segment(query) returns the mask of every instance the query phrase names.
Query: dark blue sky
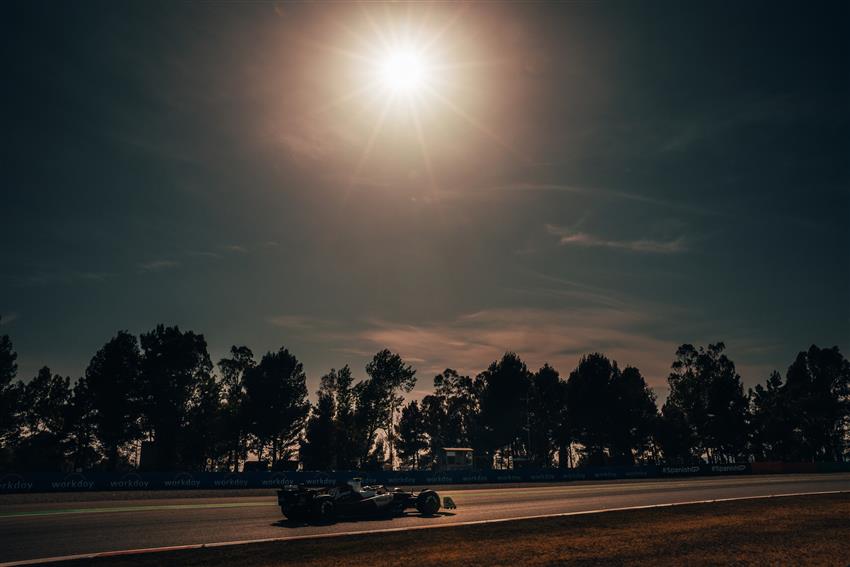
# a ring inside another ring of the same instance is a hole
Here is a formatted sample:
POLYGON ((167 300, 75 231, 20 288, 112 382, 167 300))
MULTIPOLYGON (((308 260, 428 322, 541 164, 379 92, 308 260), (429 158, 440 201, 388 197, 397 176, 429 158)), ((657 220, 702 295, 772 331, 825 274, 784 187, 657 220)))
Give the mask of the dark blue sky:
POLYGON ((161 322, 205 333, 214 359, 236 343, 260 352, 286 345, 304 361, 313 390, 321 373, 348 362, 359 372, 370 354, 388 345, 419 367, 421 390, 446 365, 476 373, 506 349, 516 350, 535 368, 548 360, 566 374, 583 353, 600 350, 640 369, 660 391, 677 344, 723 340, 749 386, 813 343, 850 350, 850 17, 847 3, 637 2, 391 6, 320 3, 23 3, 4 7, 3 165, 0 288, 1 332, 10 334, 20 355, 20 376, 27 380, 43 363, 64 374, 79 375, 97 348, 122 328, 138 334, 161 322), (442 66, 441 83, 403 112, 362 89, 362 55, 407 25, 431 39, 442 66))

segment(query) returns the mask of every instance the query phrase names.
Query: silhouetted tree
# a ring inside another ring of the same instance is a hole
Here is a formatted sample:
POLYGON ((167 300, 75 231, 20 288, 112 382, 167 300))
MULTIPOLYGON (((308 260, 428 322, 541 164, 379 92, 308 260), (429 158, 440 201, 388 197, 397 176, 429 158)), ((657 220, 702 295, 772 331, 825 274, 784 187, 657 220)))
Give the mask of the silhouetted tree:
POLYGON ((617 366, 601 354, 595 353, 581 358, 577 368, 570 373, 567 382, 567 393, 568 413, 574 439, 583 446, 581 450, 583 464, 602 465, 606 460, 605 449, 611 444, 612 416, 612 408, 611 384, 619 373, 617 366))
POLYGON ((401 406, 415 384, 415 370, 390 350, 379 351, 366 367, 367 378, 356 383, 347 365, 322 377, 315 406, 309 406, 303 365, 285 349, 266 354, 257 365, 249 348, 232 346, 230 356, 219 361, 220 381, 213 374, 204 336, 161 325, 137 339, 122 330, 93 356, 84 377, 74 383, 44 367, 27 383, 16 381, 17 357, 8 336, 0 336, 0 470, 80 470, 101 466, 111 471, 121 467, 123 451, 144 433, 154 441, 154 460, 146 457, 148 468, 237 469, 252 447, 260 459, 268 455, 273 465, 289 457, 297 443, 305 468, 377 470, 394 463, 396 451, 404 467, 431 466, 438 447, 470 446, 492 466, 494 455, 517 466, 523 458, 538 467, 551 466, 557 451, 560 466, 571 465, 572 445, 577 442, 582 464, 632 464, 656 458, 656 446, 669 463, 713 462, 743 458, 820 461, 845 459, 850 433, 850 365, 837 348, 800 351, 784 379, 776 372, 745 395, 733 362, 724 353, 724 343, 678 347, 668 382, 671 391, 659 415, 654 394, 637 368, 619 366, 599 353, 584 356, 565 382, 548 364, 532 375, 518 355, 508 352, 473 379, 448 369, 434 377, 434 393, 401 406))
POLYGON ((454 443, 447 442, 446 438, 449 427, 449 417, 447 408, 448 404, 445 396, 430 394, 423 397, 420 410, 423 416, 424 429, 427 441, 426 454, 422 459, 424 467, 433 467, 436 459, 437 451, 440 447, 452 446, 454 443))
POLYGON ((92 410, 91 418, 95 434, 105 453, 107 470, 114 471, 119 467, 119 457, 122 449, 139 438, 141 434, 140 422, 142 411, 141 355, 137 340, 134 336, 125 331, 119 331, 117 335, 108 342, 94 355, 86 371, 86 395, 92 410))
POLYGON ((13 382, 17 373, 17 354, 14 350, 11 339, 8 335, 1 335, 0 340, 0 470, 10 467, 13 459, 12 450, 12 444, 19 435, 21 402, 23 387, 20 382, 13 382))
POLYGON ((452 369, 447 369, 434 377, 434 393, 424 396, 420 406, 428 445, 427 450, 420 460, 420 464, 426 466, 433 465, 437 449, 448 446, 455 447, 466 447, 470 446, 483 450, 480 420, 478 405, 480 381, 476 381, 465 375, 461 375, 452 369))
POLYGON ((615 368, 607 358, 600 354, 591 354, 582 358, 577 368, 570 373, 567 382, 567 392, 569 423, 572 437, 582 445, 581 452, 582 464, 602 465, 605 461, 605 448, 609 441, 607 434, 609 430, 607 420, 606 409, 608 384, 612 378, 615 368))
POLYGON ((52 374, 48 367, 42 367, 37 375, 24 386, 22 399, 24 435, 15 448, 16 469, 24 471, 56 471, 61 469, 65 462, 65 451, 64 440, 66 411, 71 395, 70 378, 52 374))
POLYGON ((181 462, 188 468, 194 470, 210 470, 226 460, 227 446, 224 440, 225 425, 222 401, 223 396, 221 383, 217 382, 211 373, 199 377, 188 408, 188 422, 181 439, 181 462))
POLYGON ((378 438, 375 442, 362 464, 361 468, 366 471, 377 471, 385 469, 386 459, 386 445, 383 439, 378 438))
MULTIPOLYGON (((664 408, 674 408, 691 431, 694 451, 697 456, 704 456, 711 462, 722 460, 732 460, 744 456, 748 441, 748 399, 744 393, 740 377, 735 370, 734 364, 723 352, 725 345, 721 342, 697 349, 688 343, 679 347, 668 380, 670 392, 664 408)), ((667 411, 665 417, 673 412, 667 411)))
POLYGON ((801 443, 800 432, 795 430, 790 399, 780 374, 774 370, 764 385, 758 384, 750 394, 753 432, 753 452, 756 460, 799 460, 801 443))
POLYGON ((240 462, 247 460, 247 442, 246 419, 243 406, 245 397, 244 382, 245 373, 256 365, 252 352, 247 346, 234 346, 230 350, 231 357, 220 359, 218 364, 220 372, 224 398, 221 410, 222 428, 222 435, 221 440, 227 453, 228 467, 234 472, 239 470, 240 462))
POLYGON ((392 466, 394 457, 392 442, 393 436, 392 427, 395 410, 403 400, 402 393, 410 392, 416 383, 415 370, 403 361, 399 355, 385 349, 376 354, 366 367, 368 379, 357 384, 354 388, 356 403, 355 423, 360 433, 360 442, 364 460, 368 460, 378 430, 383 429, 389 442, 389 461, 392 466))
POLYGON ((661 415, 656 427, 655 438, 663 454, 664 461, 669 464, 689 464, 699 461, 695 429, 691 426, 684 411, 677 405, 665 404, 662 408, 661 415))
POLYGON ((346 365, 337 371, 333 369, 322 379, 322 384, 334 401, 335 414, 334 419, 334 440, 333 451, 336 462, 336 468, 340 470, 351 470, 357 468, 361 454, 361 446, 366 443, 362 439, 365 435, 358 431, 355 413, 356 396, 353 386, 353 377, 349 367, 346 365))
POLYGON ((572 447, 574 440, 569 418, 566 386, 564 381, 563 398, 563 402, 557 426, 553 433, 553 442, 557 450, 559 468, 565 468, 572 467, 572 447))
POLYGON ((318 398, 316 405, 311 408, 311 413, 305 428, 305 436, 300 444, 299 455, 305 470, 331 470, 336 468, 336 407, 332 379, 325 375, 322 380, 322 384, 317 394, 318 398))
POLYGON ((84 376, 78 380, 72 389, 70 400, 65 408, 63 439, 65 444, 67 456, 70 460, 73 470, 85 470, 93 468, 100 461, 100 456, 95 448, 96 439, 94 421, 93 397, 90 392, 87 380, 84 376))
POLYGON ((154 440, 156 469, 173 470, 179 465, 180 445, 184 438, 183 431, 187 426, 190 418, 190 411, 200 384, 208 380, 212 367, 204 337, 189 331, 181 332, 178 327, 167 327, 159 324, 154 330, 139 337, 143 354, 142 364, 143 422, 154 440))
POLYGON ((257 439, 256 451, 260 459, 267 450, 273 467, 279 460, 288 458, 302 431, 309 409, 309 403, 307 399, 306 377, 301 363, 284 347, 277 352, 270 352, 264 355, 259 364, 247 370, 244 376, 245 395, 244 406, 246 414, 248 430, 257 439))
POLYGON ((623 371, 614 375, 611 385, 612 395, 612 409, 610 453, 614 464, 633 465, 637 459, 649 454, 652 450, 653 436, 657 424, 658 412, 655 395, 646 383, 639 370, 633 367, 626 367, 623 371))
POLYGON ((420 467, 420 458, 422 453, 428 446, 423 416, 418 402, 414 400, 410 402, 402 408, 401 415, 398 426, 398 451, 400 459, 405 466, 416 469, 420 467))
POLYGON ((36 376, 24 386, 23 401, 24 412, 23 416, 27 435, 46 432, 56 435, 61 433, 64 427, 65 409, 71 397, 70 378, 51 373, 50 369, 46 366, 41 368, 36 376))
POLYGON ((654 395, 637 369, 631 366, 621 371, 615 361, 611 361, 601 354, 595 353, 582 358, 578 366, 570 375, 567 381, 567 411, 573 436, 582 446, 583 464, 601 465, 606 463, 631 465, 650 449, 657 418, 657 408, 654 395))
POLYGON ((531 386, 529 391, 530 403, 530 426, 531 430, 530 439, 531 445, 529 449, 531 462, 538 467, 548 467, 552 465, 554 454, 559 442, 559 434, 562 429, 566 416, 565 406, 566 402, 566 384, 561 380, 558 372, 546 363, 531 377, 531 386))
POLYGON ((445 429, 443 433, 443 440, 447 445, 465 447, 471 445, 479 430, 479 412, 478 401, 480 397, 479 385, 467 375, 459 375, 454 369, 446 369, 444 372, 434 378, 435 395, 440 397, 444 400, 447 417, 445 429))
MULTIPOLYGON (((8 386, 16 376, 17 370, 17 353, 14 351, 12 342, 8 334, 0 336, 0 386, 8 386)), ((3 317, 0 317, 1 322, 3 317)))
POLYGON ((850 364, 836 347, 821 349, 813 345, 806 351, 800 352, 786 373, 785 392, 795 434, 800 444, 798 457, 807 460, 843 461, 850 416, 850 364))
POLYGON ((481 443, 488 461, 499 451, 501 456, 517 457, 527 445, 527 428, 530 416, 529 397, 531 375, 523 361, 514 353, 508 352, 498 361, 491 363, 488 369, 478 375, 476 380, 479 384, 479 399, 481 431, 481 443))

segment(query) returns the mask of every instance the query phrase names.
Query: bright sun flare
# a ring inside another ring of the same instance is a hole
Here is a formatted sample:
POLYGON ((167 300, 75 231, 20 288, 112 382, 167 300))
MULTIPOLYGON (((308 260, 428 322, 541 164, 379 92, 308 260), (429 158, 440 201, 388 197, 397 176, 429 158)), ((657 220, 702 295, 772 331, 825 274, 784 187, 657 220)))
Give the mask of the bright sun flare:
MULTIPOLYGON (((353 65, 347 68, 353 81, 350 89, 324 107, 328 109, 358 99, 364 100, 363 109, 373 110, 376 118, 366 138, 351 180, 359 179, 384 129, 394 121, 396 133, 406 132, 421 151, 422 165, 432 189, 440 186, 432 162, 429 127, 440 119, 439 111, 447 111, 513 154, 522 158, 520 152, 503 140, 473 113, 464 108, 464 98, 458 99, 462 92, 469 96, 471 81, 477 69, 499 63, 485 59, 481 60, 457 59, 464 51, 457 46, 463 45, 458 32, 452 32, 452 28, 461 21, 463 9, 451 9, 441 14, 410 12, 397 18, 389 11, 375 12, 363 7, 363 28, 341 27, 354 42, 342 46, 326 45, 321 46, 347 58, 353 65)), ((409 9, 414 3, 405 4, 409 9)))
POLYGON ((379 68, 379 80, 381 84, 395 94, 411 94, 421 89, 426 84, 428 68, 424 56, 411 49, 388 53, 380 63, 379 68))

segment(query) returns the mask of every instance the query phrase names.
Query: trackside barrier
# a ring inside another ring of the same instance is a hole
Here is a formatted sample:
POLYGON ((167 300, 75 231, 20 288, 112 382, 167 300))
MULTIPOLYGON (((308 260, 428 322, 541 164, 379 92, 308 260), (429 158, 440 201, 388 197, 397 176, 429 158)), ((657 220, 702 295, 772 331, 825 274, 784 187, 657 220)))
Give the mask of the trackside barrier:
MULTIPOLYGON (((841 465, 844 463, 795 463, 773 462, 757 462, 752 464, 753 474, 780 474, 801 473, 834 472, 831 470, 821 469, 821 467, 827 467, 830 465, 841 465)), ((843 469, 833 469, 837 472, 843 469)))
POLYGON ((682 465, 651 465, 628 467, 587 467, 572 469, 467 470, 459 471, 334 471, 330 472, 306 471, 228 473, 224 472, 145 472, 109 473, 103 472, 65 473, 0 473, 0 494, 11 493, 160 490, 280 488, 289 485, 325 486, 357 476, 362 477, 365 484, 385 484, 389 486, 551 482, 730 475, 850 472, 850 462, 838 463, 797 463, 757 462, 749 463, 682 465))
POLYGON ((752 464, 752 474, 778 474, 801 473, 821 473, 850 472, 850 462, 787 463, 783 462, 756 462, 752 464))
POLYGON ((816 468, 817 472, 822 473, 847 472, 850 472, 850 462, 835 462, 833 463, 826 462, 822 463, 817 463, 816 468))
POLYGON ((143 472, 113 473, 97 472, 75 473, 0 473, 0 493, 108 491, 277 488, 289 485, 326 486, 358 476, 362 477, 364 484, 384 484, 394 486, 494 483, 555 482, 586 480, 629 479, 690 476, 751 474, 753 468, 748 464, 675 466, 653 465, 629 467, 589 467, 574 469, 465 470, 437 472, 431 471, 344 471, 322 472, 305 471, 229 473, 223 472, 143 472))

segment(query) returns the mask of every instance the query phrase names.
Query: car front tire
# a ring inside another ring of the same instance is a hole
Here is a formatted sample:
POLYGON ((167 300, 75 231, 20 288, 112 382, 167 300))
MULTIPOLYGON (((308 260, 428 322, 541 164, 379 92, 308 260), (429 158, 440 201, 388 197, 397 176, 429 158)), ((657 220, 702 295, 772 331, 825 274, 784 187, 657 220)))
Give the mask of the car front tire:
POLYGON ((416 501, 416 509, 422 514, 428 516, 436 514, 440 508, 440 499, 438 493, 432 490, 425 490, 418 495, 416 501))

